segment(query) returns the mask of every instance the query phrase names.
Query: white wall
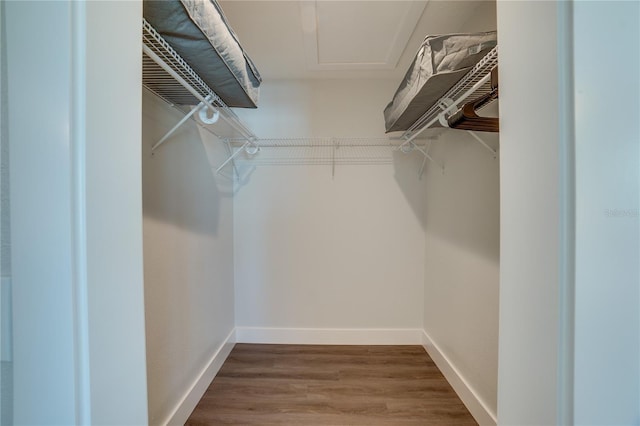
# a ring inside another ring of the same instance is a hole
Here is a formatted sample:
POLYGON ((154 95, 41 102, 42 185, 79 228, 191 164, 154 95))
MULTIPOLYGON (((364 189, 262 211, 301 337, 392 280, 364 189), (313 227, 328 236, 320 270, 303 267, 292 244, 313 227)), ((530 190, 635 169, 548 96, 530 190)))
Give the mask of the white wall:
MULTIPOLYGON (((331 166, 257 166, 248 183, 239 190, 234 204, 236 301, 236 325, 241 328, 268 328, 277 330, 257 330, 251 339, 280 338, 285 340, 362 342, 372 336, 365 331, 379 330, 376 338, 387 339, 391 335, 379 329, 419 330, 422 326, 423 275, 422 183, 417 179, 418 163, 398 155, 396 165, 338 165, 332 181, 331 166), (347 336, 334 332, 323 334, 322 329, 358 329, 347 336), (301 328, 305 329, 294 335, 286 332, 301 328)), ((367 136, 384 137, 382 110, 397 83, 392 81, 368 81, 334 80, 330 81, 266 81, 262 93, 261 110, 241 112, 244 119, 259 137, 326 136, 346 137, 367 136)), ((417 334, 412 334, 412 342, 417 343, 417 334)))
POLYGON ((619 95, 638 93, 640 10, 636 2, 504 2, 498 4, 501 63, 501 214, 500 356, 498 409, 501 424, 636 424, 640 419, 640 366, 639 273, 638 269, 639 243, 638 97, 619 95))
POLYGON ((640 277, 639 273, 640 165, 640 97, 640 4, 636 2, 575 2, 573 18, 575 96, 576 178, 576 276, 575 299, 575 424, 640 424, 640 277), (598 52, 598 60, 594 62, 594 52, 598 52))
POLYGON ((12 272, 17 291, 13 292, 14 334, 14 424, 143 424, 147 422, 142 279, 142 216, 140 170, 140 3, 91 2, 87 4, 62 1, 58 2, 9 2, 6 6, 9 107, 8 125, 11 156, 12 272), (34 99, 38 99, 38 118, 33 117, 34 99))
POLYGON ((71 167, 68 149, 60 149, 68 143, 68 126, 71 120, 69 108, 71 50, 69 45, 57 41, 70 39, 71 18, 69 4, 15 3, 6 3, 8 83, 11 88, 8 99, 9 109, 8 121, 12 171, 11 182, 13 252, 12 267, 16 289, 14 293, 14 321, 15 349, 14 420, 15 424, 75 423, 74 340, 71 249, 70 196, 71 167), (29 89, 33 97, 45 95, 43 102, 50 101, 49 112, 34 124, 25 113, 29 108, 29 89), (27 22, 40 27, 49 37, 39 41, 28 28, 27 22), (50 76, 46 81, 38 77, 38 70, 46 64, 50 76), (43 55, 30 54, 36 47, 43 55), (33 171, 31 177, 23 173, 28 170, 33 171), (34 399, 40 402, 34 410, 34 399))
POLYGON ((77 132, 86 131, 86 144, 84 148, 86 183, 77 187, 86 206, 75 212, 86 216, 86 258, 88 341, 90 373, 91 417, 93 424, 141 424, 147 421, 146 371, 145 366, 143 270, 142 261, 142 200, 140 139, 141 135, 141 48, 140 25, 143 5, 139 2, 88 2, 86 6, 86 22, 80 30, 86 31, 86 62, 75 70, 74 79, 85 79, 86 96, 77 106, 76 117, 86 119, 86 127, 76 124, 77 132))
MULTIPOLYGON (((425 271, 424 328, 429 338, 456 369, 483 403, 490 416, 495 418, 497 403, 499 268, 500 249, 499 244, 499 160, 464 131, 448 131, 434 143, 431 151, 434 159, 445 164, 445 173, 429 164, 424 178, 427 183, 425 220, 426 250, 424 263, 425 271)), ((498 134, 480 134, 492 147, 497 147, 498 134)))
POLYGON ((557 25, 559 12, 556 2, 522 2, 498 1, 498 28, 500 52, 500 117, 501 121, 500 190, 500 236, 501 261, 500 276, 500 321, 498 404, 498 419, 500 424, 569 424, 561 421, 563 404, 559 383, 562 354, 560 326, 561 322, 561 289, 565 283, 561 274, 567 262, 559 246, 565 236, 562 223, 570 213, 564 206, 565 197, 572 195, 563 192, 562 182, 567 171, 560 159, 567 142, 561 139, 559 76, 564 56, 559 53, 557 25))
MULTIPOLYGON (((219 350, 224 350, 225 341, 234 328, 233 247, 233 206, 228 179, 215 175, 207 158, 207 151, 220 163, 226 153, 221 143, 209 132, 202 130, 190 120, 151 156, 151 147, 184 115, 145 90, 143 98, 143 159, 145 301, 149 406, 149 420, 151 424, 183 423, 193 407, 200 397, 192 388, 219 350)), ((205 386, 213 377, 207 376, 205 386)))

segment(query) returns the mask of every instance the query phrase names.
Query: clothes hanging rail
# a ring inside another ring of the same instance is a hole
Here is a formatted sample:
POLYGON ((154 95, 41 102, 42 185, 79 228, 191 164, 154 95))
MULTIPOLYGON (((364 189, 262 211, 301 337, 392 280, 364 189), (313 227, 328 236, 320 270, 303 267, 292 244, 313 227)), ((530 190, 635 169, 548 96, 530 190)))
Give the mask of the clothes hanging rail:
MULTIPOLYGON (((403 141, 399 147, 401 151, 407 152, 415 148, 414 140, 425 130, 439 125, 449 127, 448 118, 459 110, 466 101, 488 95, 493 90, 491 80, 492 71, 498 64, 498 45, 484 57, 461 79, 436 102, 408 129, 402 135, 400 139, 403 141)), ((497 152, 473 132, 468 132, 495 156, 497 152)), ((423 153, 426 159, 433 161, 428 154, 429 150, 429 145, 423 153)))
MULTIPOLYGON (((220 118, 244 141, 242 148, 249 154, 256 153, 259 149, 256 135, 240 121, 238 117, 157 32, 144 18, 143 21, 143 85, 153 93, 172 105, 196 105, 190 112, 171 129, 157 142, 153 145, 152 150, 156 149, 163 143, 183 124, 197 112, 201 122, 207 125, 216 123, 220 118)), ((223 167, 234 160, 235 153, 223 163, 223 167)))
POLYGON ((457 129, 490 132, 499 132, 499 118, 495 117, 484 117, 477 114, 477 112, 499 97, 498 82, 498 66, 491 71, 491 85, 492 91, 485 95, 467 102, 455 113, 449 116, 447 120, 449 127, 457 129))

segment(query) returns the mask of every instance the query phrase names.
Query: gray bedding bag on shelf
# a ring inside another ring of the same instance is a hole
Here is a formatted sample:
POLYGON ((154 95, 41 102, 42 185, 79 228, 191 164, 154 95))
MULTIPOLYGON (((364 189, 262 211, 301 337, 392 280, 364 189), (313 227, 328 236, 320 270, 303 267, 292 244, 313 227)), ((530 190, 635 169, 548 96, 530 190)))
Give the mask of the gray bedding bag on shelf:
POLYGON ((241 46, 237 37, 229 25, 218 3, 214 0, 145 0, 143 4, 143 16, 203 80, 228 106, 235 107, 253 108, 257 107, 261 77, 255 66, 241 46))
POLYGON ((497 33, 494 31, 481 33, 426 36, 415 58, 391 101, 384 110, 386 132, 401 131, 407 130, 415 122, 443 95, 458 81, 497 44, 497 33))

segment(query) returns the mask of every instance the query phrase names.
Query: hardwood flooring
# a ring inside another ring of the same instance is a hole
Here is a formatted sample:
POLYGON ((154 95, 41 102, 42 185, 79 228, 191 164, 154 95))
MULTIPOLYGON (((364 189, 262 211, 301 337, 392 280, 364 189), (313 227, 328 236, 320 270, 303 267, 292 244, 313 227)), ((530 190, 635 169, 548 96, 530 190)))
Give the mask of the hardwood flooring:
POLYGON ((191 426, 232 424, 241 425, 468 425, 478 425, 421 346, 357 346, 237 344, 186 423, 191 426))

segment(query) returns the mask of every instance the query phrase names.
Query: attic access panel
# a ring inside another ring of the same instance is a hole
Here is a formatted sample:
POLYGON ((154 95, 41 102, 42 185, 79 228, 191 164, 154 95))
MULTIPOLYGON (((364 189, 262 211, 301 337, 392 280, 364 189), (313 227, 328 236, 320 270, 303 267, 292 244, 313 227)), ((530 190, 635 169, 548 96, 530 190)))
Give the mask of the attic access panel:
POLYGON ((371 2, 357 1, 302 1, 300 7, 307 65, 312 70, 394 70, 421 16, 426 4, 424 1, 375 1, 371 2))

